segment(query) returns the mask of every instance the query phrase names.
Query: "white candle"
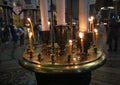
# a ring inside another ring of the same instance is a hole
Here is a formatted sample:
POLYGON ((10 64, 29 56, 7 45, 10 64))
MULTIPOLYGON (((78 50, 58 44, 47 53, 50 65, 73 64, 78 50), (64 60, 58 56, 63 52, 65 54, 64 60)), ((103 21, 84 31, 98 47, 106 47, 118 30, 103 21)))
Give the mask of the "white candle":
POLYGON ((89 24, 88 20, 89 12, 89 0, 79 0, 79 31, 86 32, 88 30, 89 24))
POLYGON ((66 24, 65 21, 65 0, 56 0, 56 6, 57 18, 57 25, 65 25, 66 24))
POLYGON ((48 0, 40 0, 40 11, 41 15, 40 13, 41 17, 41 21, 42 27, 42 31, 49 31, 50 30, 48 26, 48 0))

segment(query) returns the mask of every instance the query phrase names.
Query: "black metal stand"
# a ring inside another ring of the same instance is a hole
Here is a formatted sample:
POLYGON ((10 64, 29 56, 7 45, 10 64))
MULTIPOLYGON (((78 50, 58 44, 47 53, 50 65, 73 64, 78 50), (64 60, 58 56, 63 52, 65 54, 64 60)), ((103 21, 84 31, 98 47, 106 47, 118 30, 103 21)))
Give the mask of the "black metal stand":
POLYGON ((90 85, 91 77, 91 71, 87 72, 79 73, 75 73, 71 74, 73 73, 69 74, 50 74, 44 73, 46 74, 42 73, 35 73, 37 82, 37 85, 90 85))

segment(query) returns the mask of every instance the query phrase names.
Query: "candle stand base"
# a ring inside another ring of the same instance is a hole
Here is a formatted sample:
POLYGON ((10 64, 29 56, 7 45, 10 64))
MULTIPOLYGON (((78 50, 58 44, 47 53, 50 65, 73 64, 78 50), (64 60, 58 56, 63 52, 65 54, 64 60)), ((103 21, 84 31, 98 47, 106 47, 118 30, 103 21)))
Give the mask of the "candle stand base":
POLYGON ((55 46, 54 50, 54 54, 51 53, 51 46, 45 45, 38 45, 36 49, 34 49, 34 51, 31 56, 27 51, 27 49, 24 53, 23 56, 19 58, 19 62, 21 66, 31 71, 35 72, 36 79, 38 84, 37 85, 71 85, 89 85, 91 80, 91 71, 96 69, 103 65, 105 63, 106 59, 105 54, 100 50, 98 48, 96 53, 94 53, 94 48, 89 49, 88 51, 88 55, 84 56, 85 55, 81 55, 79 50, 75 48, 74 49, 73 53, 69 56, 68 57, 69 53, 66 49, 64 55, 58 55, 59 52, 58 51, 56 45, 55 46))

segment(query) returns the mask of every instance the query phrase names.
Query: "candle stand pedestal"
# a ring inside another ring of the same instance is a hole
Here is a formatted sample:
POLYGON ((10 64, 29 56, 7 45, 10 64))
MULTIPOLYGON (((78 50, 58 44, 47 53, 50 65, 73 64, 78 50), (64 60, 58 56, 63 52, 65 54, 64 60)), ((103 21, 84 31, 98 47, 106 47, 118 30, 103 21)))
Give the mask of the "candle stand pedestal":
POLYGON ((89 72, 79 73, 73 73, 63 74, 65 73, 61 74, 54 74, 40 73, 35 73, 35 74, 37 81, 37 85, 89 85, 91 80, 91 71, 87 71, 89 72))

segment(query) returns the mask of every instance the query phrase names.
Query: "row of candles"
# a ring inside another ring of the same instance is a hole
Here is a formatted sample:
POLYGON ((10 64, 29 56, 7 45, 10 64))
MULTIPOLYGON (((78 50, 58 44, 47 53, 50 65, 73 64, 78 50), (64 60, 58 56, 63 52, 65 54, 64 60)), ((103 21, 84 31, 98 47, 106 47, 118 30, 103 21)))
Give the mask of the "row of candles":
MULTIPOLYGON (((98 30, 96 29, 94 29, 93 36, 93 44, 96 49, 98 46, 97 42, 98 44, 98 30)), ((79 32, 80 41, 81 45, 81 53, 84 54, 85 53, 84 50, 84 33, 83 32, 79 32)), ((72 40, 69 40, 69 54, 72 55, 73 45, 73 44, 72 40)))
MULTIPOLYGON (((28 35, 29 41, 30 51, 33 51, 32 41, 32 37, 33 35, 34 43, 35 43, 34 33, 33 28, 33 26, 30 18, 27 18, 27 20, 29 21, 31 28, 31 32, 29 27, 28 29, 28 35)), ((92 30, 93 34, 93 43, 96 48, 97 48, 98 36, 98 30, 96 29, 92 29, 94 28, 93 25, 93 19, 95 18, 91 17, 92 18, 88 20, 91 22, 90 25, 91 26, 90 29, 92 30)), ((84 53, 84 32, 79 32, 80 41, 81 45, 81 49, 83 55, 84 53)), ((72 53, 73 47, 71 46, 73 46, 72 42, 73 44, 72 40, 69 40, 69 54, 72 55, 72 53)))
MULTIPOLYGON (((98 47, 98 43, 97 45, 98 41, 98 30, 96 29, 94 29, 94 21, 93 23, 94 17, 92 15, 89 19, 90 25, 90 32, 92 32, 93 40, 93 44, 94 48, 97 48, 98 47)), ((79 32, 80 41, 81 45, 81 50, 82 52, 80 53, 84 54, 84 32, 79 32)), ((69 40, 69 54, 72 55, 72 40, 69 40)))

